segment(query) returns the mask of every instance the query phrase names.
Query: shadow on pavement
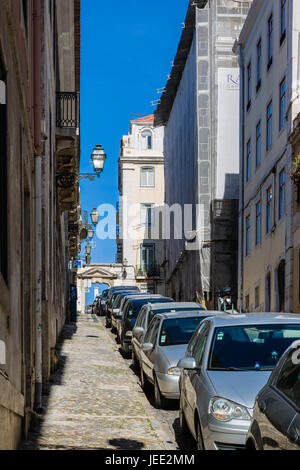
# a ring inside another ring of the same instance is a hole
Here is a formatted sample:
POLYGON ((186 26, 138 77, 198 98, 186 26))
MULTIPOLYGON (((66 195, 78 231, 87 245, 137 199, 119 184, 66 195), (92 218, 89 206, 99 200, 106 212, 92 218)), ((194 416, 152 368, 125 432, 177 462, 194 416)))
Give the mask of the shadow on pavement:
POLYGON ((142 442, 134 440, 121 438, 119 439, 112 439, 108 441, 110 445, 114 446, 117 450, 140 450, 145 446, 142 442))
POLYGON ((38 442, 40 436, 44 417, 47 413, 47 409, 51 393, 51 387, 54 385, 62 385, 65 368, 69 357, 62 355, 62 349, 65 341, 70 341, 77 330, 77 326, 76 323, 65 324, 59 337, 54 351, 53 352, 53 358, 50 377, 48 382, 43 384, 42 401, 43 413, 39 414, 33 414, 32 417, 28 436, 27 440, 22 442, 19 447, 19 450, 32 450, 40 448, 38 442))

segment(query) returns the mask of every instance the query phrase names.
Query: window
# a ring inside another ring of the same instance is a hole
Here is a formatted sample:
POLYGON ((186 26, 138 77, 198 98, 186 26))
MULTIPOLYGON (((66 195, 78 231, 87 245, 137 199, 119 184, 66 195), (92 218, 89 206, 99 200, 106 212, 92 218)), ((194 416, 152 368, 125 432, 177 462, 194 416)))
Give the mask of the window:
POLYGON ((154 205, 152 204, 141 204, 141 213, 140 211, 141 217, 141 225, 143 225, 147 228, 150 228, 154 226, 154 205))
POLYGON ((247 156, 246 173, 246 180, 247 182, 250 181, 251 177, 251 140, 250 138, 247 144, 247 156))
POLYGON ((280 85, 280 98, 279 111, 280 109, 279 116, 279 130, 281 131, 285 124, 286 117, 285 119, 286 113, 286 78, 284 78, 280 85))
POLYGON ((6 74, 1 57, 1 50, 0 53, 0 271, 6 283, 8 279, 8 235, 7 231, 8 221, 8 199, 7 194, 8 190, 7 183, 7 107, 6 98, 7 94, 6 85, 6 74))
POLYGON ((152 132, 149 130, 145 130, 141 132, 142 144, 142 150, 148 150, 152 149, 152 132))
POLYGON ((292 355, 294 351, 292 351, 289 355, 280 373, 276 386, 280 392, 284 394, 288 398, 300 409, 300 364, 295 364, 292 359, 292 355))
POLYGON ((256 245, 259 245, 261 241, 261 202, 259 201, 256 205, 256 218, 255 237, 255 241, 256 245))
POLYGON ((188 344, 195 331, 198 327, 202 319, 199 315, 194 317, 189 317, 175 318, 165 319, 162 326, 160 336, 159 342, 160 346, 166 346, 182 344, 188 344))
POLYGON ((247 111, 248 111, 251 105, 252 84, 252 79, 251 66, 251 62, 249 62, 247 69, 247 111))
POLYGON ((279 218, 280 220, 283 216, 285 211, 285 181, 286 177, 285 174, 285 170, 282 170, 279 175, 279 218))
POLYGON ((286 0, 281 0, 281 4, 280 21, 280 46, 281 46, 285 39, 286 35, 286 0))
POLYGON ((261 161, 261 121, 258 122, 256 129, 256 160, 255 165, 256 163, 256 168, 260 165, 261 161))
POLYGON ((147 275, 155 274, 155 261, 156 257, 155 248, 155 244, 151 243, 145 243, 140 246, 140 255, 141 263, 140 268, 141 274, 149 274, 147 275))
POLYGON ((266 233, 268 233, 271 231, 272 227, 272 205, 273 207, 272 200, 273 202, 272 196, 273 198, 272 191, 272 186, 271 186, 267 189, 266 196, 267 203, 266 206, 266 233))
POLYGON ((267 67, 268 71, 270 67, 271 67, 273 58, 273 15, 271 15, 268 20, 268 24, 267 29, 268 27, 267 36, 267 62, 268 60, 267 67))
POLYGON ((257 68, 256 87, 256 91, 258 91, 261 85, 261 81, 262 75, 261 76, 262 68, 262 48, 261 37, 257 44, 257 68))
POLYGON ((203 330, 198 336, 198 338, 194 348, 193 356, 195 359, 196 363, 198 367, 201 366, 203 355, 208 337, 209 329, 206 323, 205 326, 203 330))
POLYGON ((141 168, 141 178, 140 183, 141 187, 155 187, 155 171, 154 167, 145 167, 141 168))
POLYGON ((267 107, 267 132, 266 145, 268 151, 271 148, 272 144, 272 123, 273 113, 272 100, 267 107))
POLYGON ((250 253, 251 234, 251 217, 249 214, 246 219, 246 255, 247 257, 250 253))
POLYGON ((214 331, 208 364, 208 369, 227 370, 234 368, 237 369, 270 370, 274 369, 281 356, 292 343, 300 338, 300 325, 290 324, 286 323, 268 324, 259 324, 249 323, 246 325, 217 327, 214 331))

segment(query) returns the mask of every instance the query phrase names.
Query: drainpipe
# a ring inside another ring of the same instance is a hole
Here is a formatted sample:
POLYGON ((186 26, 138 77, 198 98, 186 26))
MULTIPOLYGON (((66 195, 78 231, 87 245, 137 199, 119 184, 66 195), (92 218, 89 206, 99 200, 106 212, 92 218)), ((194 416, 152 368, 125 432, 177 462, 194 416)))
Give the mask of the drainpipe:
POLYGON ((36 316, 35 321, 35 340, 36 344, 35 355, 35 399, 34 408, 38 413, 42 412, 42 160, 41 129, 41 4, 40 0, 33 0, 33 56, 34 64, 33 69, 34 77, 33 81, 34 85, 34 149, 35 171, 35 312, 36 316))

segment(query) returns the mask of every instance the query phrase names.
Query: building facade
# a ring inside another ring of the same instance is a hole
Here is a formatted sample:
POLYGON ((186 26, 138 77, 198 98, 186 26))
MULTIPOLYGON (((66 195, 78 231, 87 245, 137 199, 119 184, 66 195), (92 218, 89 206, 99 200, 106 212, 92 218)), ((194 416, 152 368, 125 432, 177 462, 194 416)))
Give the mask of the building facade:
MULTIPOLYGON (((165 241, 165 273, 169 295, 179 300, 194 300, 205 301, 210 308, 217 308, 219 298, 226 292, 236 299, 238 186, 239 170, 239 76, 238 61, 232 51, 232 47, 241 30, 249 9, 251 2, 240 2, 214 0, 190 2, 182 34, 171 73, 155 114, 155 125, 165 125, 164 151, 165 157, 165 201, 168 206, 180 206, 185 219, 188 204, 192 206, 191 215, 181 237, 172 236, 165 241)), ((173 224, 178 227, 180 220, 173 224)))
POLYGON ((164 204, 164 167, 163 144, 164 130, 162 126, 154 128, 154 115, 144 117, 131 120, 129 134, 123 137, 121 143, 121 154, 119 160, 119 191, 120 197, 117 214, 117 243, 118 249, 116 261, 124 265, 124 281, 134 281, 142 291, 156 293, 164 293, 163 271, 161 267, 163 260, 163 244, 159 230, 160 219, 159 214, 164 204))
POLYGON ((39 0, 17 1, 2 0, 0 11, 0 245, 0 342, 2 353, 0 359, 0 449, 15 449, 23 436, 27 433, 33 410, 41 410, 42 385, 48 380, 51 366, 51 355, 63 325, 69 317, 69 293, 72 276, 69 270, 69 260, 78 254, 79 193, 77 181, 80 155, 79 144, 80 7, 80 0, 39 0), (65 100, 70 100, 72 104, 66 112, 65 100))
MULTIPOLYGON (((299 111, 299 71, 298 51, 299 47, 299 2, 291 0, 273 1, 255 0, 235 48, 239 55, 241 71, 241 92, 240 111, 241 115, 240 142, 239 274, 239 304, 246 311, 294 311, 293 279, 294 271, 294 242, 298 247, 297 236, 297 215, 294 209, 294 189, 289 175, 293 158, 293 151, 289 141, 294 121, 299 111)), ((295 310, 300 307, 298 301, 295 310)))

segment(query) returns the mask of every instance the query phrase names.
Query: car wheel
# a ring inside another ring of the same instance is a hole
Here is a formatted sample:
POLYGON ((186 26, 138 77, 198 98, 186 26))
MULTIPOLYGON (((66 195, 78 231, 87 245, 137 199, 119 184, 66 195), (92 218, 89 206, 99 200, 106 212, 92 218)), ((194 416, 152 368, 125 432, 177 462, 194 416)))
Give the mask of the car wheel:
POLYGON ((196 424, 196 428, 197 446, 197 450, 205 450, 203 441, 201 428, 199 419, 198 417, 196 424))
POLYGON ((167 400, 161 393, 158 382, 156 376, 154 378, 154 394, 155 404, 155 408, 159 409, 163 409, 166 408, 167 402, 167 400))
POLYGON ((182 435, 186 436, 190 434, 190 432, 185 416, 182 404, 182 400, 180 399, 179 418, 180 426, 180 430, 182 435))

